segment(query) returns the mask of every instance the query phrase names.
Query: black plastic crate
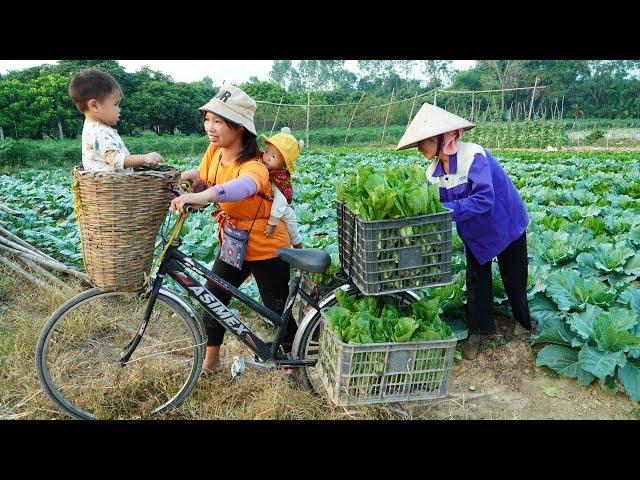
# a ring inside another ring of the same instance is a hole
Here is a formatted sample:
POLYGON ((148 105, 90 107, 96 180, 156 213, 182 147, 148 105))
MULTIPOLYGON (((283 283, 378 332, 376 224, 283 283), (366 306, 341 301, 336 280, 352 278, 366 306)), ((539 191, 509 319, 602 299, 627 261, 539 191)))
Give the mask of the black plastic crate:
POLYGON ((337 219, 340 266, 364 295, 376 295, 431 287, 452 283, 451 261, 452 257, 452 212, 448 209, 441 213, 391 220, 366 221, 354 213, 342 202, 337 202, 337 219))

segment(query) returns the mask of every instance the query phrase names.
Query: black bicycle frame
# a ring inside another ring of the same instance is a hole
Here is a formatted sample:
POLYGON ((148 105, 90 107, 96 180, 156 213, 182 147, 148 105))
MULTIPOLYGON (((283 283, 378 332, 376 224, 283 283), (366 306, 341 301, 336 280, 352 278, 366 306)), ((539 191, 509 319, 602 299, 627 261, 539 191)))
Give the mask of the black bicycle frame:
POLYGON ((288 321, 294 321, 291 315, 294 299, 298 293, 315 308, 319 308, 316 303, 304 290, 300 289, 300 277, 299 273, 294 276, 290 284, 290 289, 282 316, 279 315, 242 292, 221 277, 181 252, 176 246, 170 246, 158 269, 158 273, 153 285, 145 314, 144 321, 136 335, 125 349, 124 353, 119 361, 126 364, 143 335, 157 296, 165 276, 168 275, 184 288, 208 313, 251 350, 262 360, 275 360, 277 364, 290 366, 313 365, 315 361, 306 361, 282 359, 277 359, 276 355, 288 321), (188 273, 186 269, 192 269, 264 317, 270 320, 278 329, 271 347, 261 339, 246 325, 240 320, 213 294, 188 273))

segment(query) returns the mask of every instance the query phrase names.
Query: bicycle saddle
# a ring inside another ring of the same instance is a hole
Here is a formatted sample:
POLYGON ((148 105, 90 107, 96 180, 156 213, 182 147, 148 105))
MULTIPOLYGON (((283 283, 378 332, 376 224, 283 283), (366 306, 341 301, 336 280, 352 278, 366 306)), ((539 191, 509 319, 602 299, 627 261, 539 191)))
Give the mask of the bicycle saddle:
POLYGON ((315 273, 324 273, 331 264, 331 259, 328 253, 321 249, 315 248, 304 249, 284 248, 278 249, 278 256, 291 265, 298 269, 315 273))

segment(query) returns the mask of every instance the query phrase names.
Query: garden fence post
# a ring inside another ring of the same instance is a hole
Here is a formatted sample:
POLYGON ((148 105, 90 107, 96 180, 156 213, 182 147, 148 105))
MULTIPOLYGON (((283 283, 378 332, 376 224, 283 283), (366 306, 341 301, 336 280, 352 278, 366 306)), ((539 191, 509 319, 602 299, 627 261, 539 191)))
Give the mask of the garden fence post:
POLYGON ((383 142, 385 134, 388 119, 393 100, 394 95, 395 91, 395 87, 393 87, 391 95, 387 112, 385 119, 381 140, 381 144, 383 142))
POLYGON ((531 117, 534 99, 537 85, 538 81, 538 78, 537 75, 534 84, 534 86, 532 91, 532 95, 529 109, 528 120, 531 120, 531 117))
POLYGON ((473 122, 474 115, 475 99, 475 92, 472 91, 472 94, 471 117, 470 121, 473 122))
POLYGON ((281 98, 280 103, 278 106, 274 121, 269 135, 270 136, 272 135, 279 115, 280 108, 284 98, 284 94, 281 98))
POLYGON ((417 93, 416 95, 413 99, 412 105, 409 116, 407 126, 410 124, 417 97, 417 93))
POLYGON ((345 136, 345 144, 346 146, 348 136, 350 132, 350 129, 358 107, 364 96, 366 92, 363 92, 362 95, 356 105, 353 112, 349 123, 347 132, 345 136))
POLYGON ((310 146, 309 145, 309 131, 310 111, 310 89, 308 84, 307 94, 308 93, 307 113, 306 126, 306 147, 310 146))

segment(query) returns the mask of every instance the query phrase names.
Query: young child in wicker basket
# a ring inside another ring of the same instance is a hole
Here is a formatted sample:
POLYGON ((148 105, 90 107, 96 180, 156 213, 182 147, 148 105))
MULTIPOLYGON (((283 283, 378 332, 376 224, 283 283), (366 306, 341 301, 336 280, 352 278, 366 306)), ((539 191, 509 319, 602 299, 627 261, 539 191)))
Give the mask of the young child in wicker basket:
POLYGON ((120 115, 120 108, 119 104, 122 97, 122 91, 118 83, 110 74, 93 68, 75 74, 69 85, 69 94, 79 111, 85 115, 85 119, 82 135, 82 162, 86 171, 115 172, 113 171, 133 172, 133 167, 155 165, 163 162, 163 158, 156 152, 138 155, 131 155, 116 130, 112 128, 119 121, 120 115))
POLYGON ((262 160, 269 171, 270 178, 272 182, 273 202, 269 220, 264 232, 265 236, 272 237, 276 227, 281 220, 285 222, 293 248, 303 248, 301 238, 297 227, 298 223, 296 215, 291 204, 293 195, 291 176, 297 159, 304 144, 302 140, 296 140, 288 127, 284 127, 281 132, 271 137, 262 135, 266 145, 265 151, 262 156, 262 160))

